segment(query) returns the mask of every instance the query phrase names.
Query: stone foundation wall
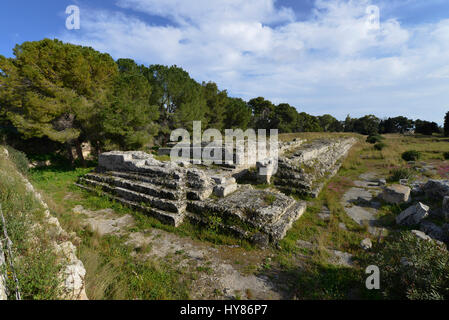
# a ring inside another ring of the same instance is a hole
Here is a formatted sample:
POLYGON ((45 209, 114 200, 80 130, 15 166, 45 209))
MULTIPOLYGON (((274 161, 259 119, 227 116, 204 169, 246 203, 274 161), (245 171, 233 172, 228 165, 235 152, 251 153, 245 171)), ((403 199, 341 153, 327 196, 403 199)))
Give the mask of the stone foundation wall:
POLYGON ((325 182, 337 173, 341 165, 342 161, 357 140, 353 138, 347 139, 325 140, 317 140, 302 146, 299 150, 290 155, 280 157, 277 172, 274 178, 274 183, 282 189, 301 194, 314 197, 318 196, 325 182))

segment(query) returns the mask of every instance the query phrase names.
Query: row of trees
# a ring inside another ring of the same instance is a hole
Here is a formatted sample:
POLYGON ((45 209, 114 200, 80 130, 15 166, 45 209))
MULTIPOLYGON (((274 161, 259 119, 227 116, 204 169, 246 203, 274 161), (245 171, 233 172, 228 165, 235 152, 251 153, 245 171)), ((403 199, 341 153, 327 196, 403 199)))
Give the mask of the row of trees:
POLYGON ((176 66, 169 67, 160 65, 142 66, 129 59, 113 60, 110 55, 98 52, 91 48, 68 44, 55 40, 44 39, 36 42, 26 42, 14 48, 14 58, 0 57, 0 127, 9 128, 23 139, 46 139, 60 148, 76 148, 79 158, 83 159, 81 144, 88 141, 98 151, 115 149, 130 150, 167 142, 171 130, 181 127, 191 129, 193 120, 201 120, 204 128, 215 128, 221 130, 231 128, 252 128, 279 129, 280 133, 330 131, 335 132, 352 131, 364 134, 395 132, 404 132, 412 128, 434 131, 440 128, 419 120, 415 122, 403 117, 381 120, 372 115, 357 119, 348 118, 344 121, 339 121, 330 115, 316 117, 303 112, 299 113, 296 108, 284 103, 277 105, 261 97, 246 101, 228 96, 227 90, 220 90, 214 82, 198 83, 184 70, 176 66))

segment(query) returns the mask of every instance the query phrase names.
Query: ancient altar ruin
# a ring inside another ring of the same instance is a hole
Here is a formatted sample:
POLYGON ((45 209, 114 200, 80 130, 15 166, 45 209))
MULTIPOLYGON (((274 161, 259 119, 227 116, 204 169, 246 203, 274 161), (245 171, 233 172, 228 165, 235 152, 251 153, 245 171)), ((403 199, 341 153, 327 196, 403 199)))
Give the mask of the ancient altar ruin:
MULTIPOLYGON (((357 140, 351 138, 338 138, 325 140, 308 141, 297 139, 279 145, 279 160, 269 158, 251 163, 223 163, 223 165, 196 165, 194 160, 181 158, 174 161, 159 161, 152 155, 142 152, 108 152, 100 155, 97 169, 81 178, 77 185, 88 190, 100 192, 117 201, 156 218, 165 223, 178 227, 187 219, 198 223, 217 227, 259 244, 278 241, 284 237, 293 224, 306 211, 306 202, 296 200, 287 194, 293 193, 298 195, 317 196, 326 181, 337 172, 343 159, 357 140)), ((162 154, 169 155, 169 148, 161 150, 162 154)))

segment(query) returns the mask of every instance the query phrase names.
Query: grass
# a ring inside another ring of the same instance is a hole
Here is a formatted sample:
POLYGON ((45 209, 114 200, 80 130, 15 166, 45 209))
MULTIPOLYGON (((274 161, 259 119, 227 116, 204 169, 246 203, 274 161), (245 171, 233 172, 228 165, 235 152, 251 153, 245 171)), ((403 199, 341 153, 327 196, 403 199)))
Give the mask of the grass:
MULTIPOLYGON (((0 225, 1 231, 5 226, 12 242, 14 259, 13 264, 19 283, 22 299, 31 300, 51 300, 61 298, 62 294, 58 275, 64 267, 63 263, 59 261, 56 253, 53 248, 53 241, 57 241, 43 227, 44 209, 31 193, 27 190, 15 164, 3 152, 3 147, 0 146, 0 201, 7 226, 0 225)), ((7 269, 8 274, 7 287, 10 299, 14 298, 15 286, 11 269, 7 269)), ((22 166, 24 159, 20 162, 22 166)))

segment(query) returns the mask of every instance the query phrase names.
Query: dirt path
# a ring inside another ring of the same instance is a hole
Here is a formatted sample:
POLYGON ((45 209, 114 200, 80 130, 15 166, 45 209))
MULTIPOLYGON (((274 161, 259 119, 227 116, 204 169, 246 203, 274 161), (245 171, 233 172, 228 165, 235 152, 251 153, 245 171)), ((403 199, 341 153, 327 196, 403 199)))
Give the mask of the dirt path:
POLYGON ((98 232, 101 236, 113 235, 126 237, 126 243, 134 248, 134 254, 143 259, 160 259, 168 263, 181 273, 192 275, 193 279, 191 294, 191 299, 263 299, 267 300, 272 299, 278 300, 285 298, 285 294, 271 282, 269 277, 258 272, 260 266, 268 259, 273 256, 269 250, 247 250, 238 247, 222 246, 216 246, 157 229, 150 229, 137 232, 131 231, 135 225, 134 218, 130 215, 120 216, 111 209, 92 211, 85 209, 81 206, 76 206, 73 210, 73 214, 80 214, 83 218, 83 226, 98 232))

